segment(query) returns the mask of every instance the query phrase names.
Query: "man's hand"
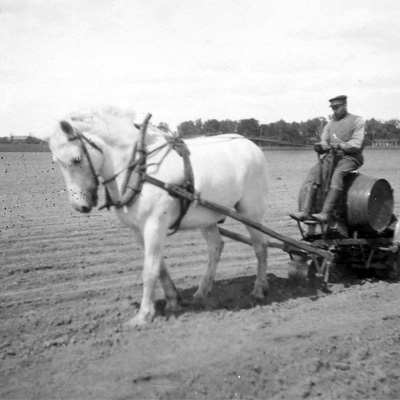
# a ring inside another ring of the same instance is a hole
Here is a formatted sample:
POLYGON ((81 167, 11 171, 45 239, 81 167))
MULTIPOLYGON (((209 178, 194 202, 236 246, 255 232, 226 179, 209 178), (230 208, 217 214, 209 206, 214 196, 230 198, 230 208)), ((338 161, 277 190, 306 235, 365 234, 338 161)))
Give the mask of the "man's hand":
POLYGON ((340 144, 334 144, 330 146, 332 147, 331 148, 333 152, 335 152, 338 157, 342 158, 344 156, 344 152, 341 147, 340 144))
POLYGON ((340 145, 336 143, 334 144, 332 144, 331 147, 332 150, 336 151, 340 150, 340 145))

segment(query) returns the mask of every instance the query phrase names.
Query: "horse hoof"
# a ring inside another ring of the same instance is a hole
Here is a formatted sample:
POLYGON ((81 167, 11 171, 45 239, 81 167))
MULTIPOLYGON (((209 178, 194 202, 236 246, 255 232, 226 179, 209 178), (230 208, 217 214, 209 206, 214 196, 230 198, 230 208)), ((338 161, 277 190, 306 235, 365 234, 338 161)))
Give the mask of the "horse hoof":
POLYGON ((208 297, 203 294, 204 293, 197 292, 193 294, 193 303, 201 304, 205 304, 204 303, 206 299, 208 297))
POLYGON ((254 289, 250 295, 250 296, 253 300, 260 301, 265 300, 265 295, 267 291, 268 290, 260 289, 254 289))
POLYGON ((181 313, 183 311, 183 307, 179 304, 175 304, 171 305, 167 303, 167 304, 165 307, 165 314, 168 315, 172 315, 181 313))
POLYGON ((146 326, 148 326, 151 321, 149 321, 145 318, 141 317, 139 316, 140 315, 136 316, 126 323, 125 322, 125 327, 129 329, 134 329, 138 330, 146 326))

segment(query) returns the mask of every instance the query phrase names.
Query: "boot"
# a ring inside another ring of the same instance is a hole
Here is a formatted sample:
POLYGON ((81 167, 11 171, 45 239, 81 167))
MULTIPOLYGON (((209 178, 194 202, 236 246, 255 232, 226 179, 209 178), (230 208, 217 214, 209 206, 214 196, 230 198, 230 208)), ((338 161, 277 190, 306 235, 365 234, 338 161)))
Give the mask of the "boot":
POLYGON ((342 191, 334 188, 330 188, 324 203, 323 208, 321 212, 317 214, 313 214, 312 217, 315 220, 321 223, 325 223, 328 222, 329 218, 331 215, 338 200, 342 193, 342 191))
POLYGON ((289 214, 290 217, 298 221, 303 221, 311 219, 311 210, 313 206, 317 193, 318 189, 317 185, 313 184, 310 189, 306 194, 306 197, 300 211, 292 213, 289 214))

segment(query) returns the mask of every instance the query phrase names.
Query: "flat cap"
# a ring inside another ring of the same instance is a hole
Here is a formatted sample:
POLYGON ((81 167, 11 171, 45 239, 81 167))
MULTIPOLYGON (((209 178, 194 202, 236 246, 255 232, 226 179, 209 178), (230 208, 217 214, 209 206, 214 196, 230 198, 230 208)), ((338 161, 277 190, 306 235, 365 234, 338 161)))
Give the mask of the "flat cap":
POLYGON ((347 96, 343 95, 342 95, 335 97, 329 100, 330 104, 331 102, 330 106, 345 104, 347 103, 347 96))

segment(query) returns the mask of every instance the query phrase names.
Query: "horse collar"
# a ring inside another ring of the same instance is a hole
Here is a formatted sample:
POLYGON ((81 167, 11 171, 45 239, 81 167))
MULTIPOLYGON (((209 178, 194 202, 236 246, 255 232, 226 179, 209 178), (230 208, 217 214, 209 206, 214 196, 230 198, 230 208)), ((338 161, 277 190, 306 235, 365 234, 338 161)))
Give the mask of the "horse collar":
MULTIPOLYGON (((114 207, 119 208, 125 207, 131 205, 137 198, 140 193, 145 182, 153 183, 151 177, 146 173, 147 165, 147 155, 168 146, 175 151, 182 157, 184 165, 184 179, 181 188, 190 193, 194 193, 194 176, 192 167, 189 156, 190 152, 185 142, 180 137, 166 138, 167 143, 148 153, 145 144, 145 138, 148 122, 152 114, 148 114, 143 122, 140 126, 140 135, 139 140, 134 146, 129 164, 126 170, 126 174, 122 188, 122 194, 120 199, 117 203, 113 202, 107 188, 106 184, 110 182, 116 178, 117 174, 103 183, 106 193, 106 203, 98 209, 114 207)), ((183 197, 179 198, 181 209, 180 214, 177 220, 170 228, 174 233, 179 229, 181 221, 186 214, 191 203, 191 201, 183 197)))

